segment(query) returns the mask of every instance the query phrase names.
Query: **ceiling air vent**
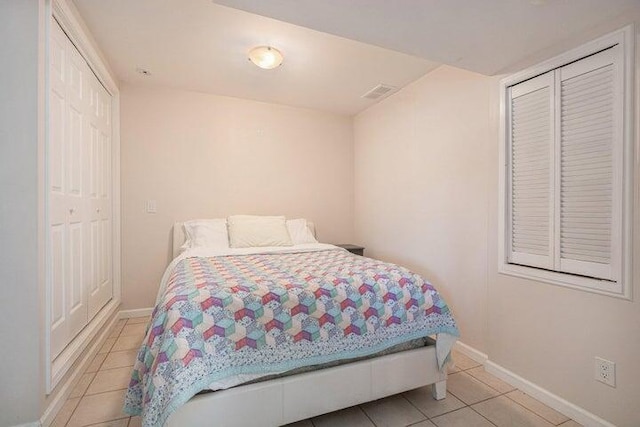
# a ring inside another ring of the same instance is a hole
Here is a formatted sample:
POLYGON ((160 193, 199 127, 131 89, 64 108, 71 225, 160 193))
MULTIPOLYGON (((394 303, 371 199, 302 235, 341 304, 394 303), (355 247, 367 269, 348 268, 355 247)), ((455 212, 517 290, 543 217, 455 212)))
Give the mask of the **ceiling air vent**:
POLYGON ((377 99, 382 97, 388 94, 396 89, 395 87, 388 85, 380 84, 375 87, 363 95, 361 96, 364 98, 373 99, 377 99))

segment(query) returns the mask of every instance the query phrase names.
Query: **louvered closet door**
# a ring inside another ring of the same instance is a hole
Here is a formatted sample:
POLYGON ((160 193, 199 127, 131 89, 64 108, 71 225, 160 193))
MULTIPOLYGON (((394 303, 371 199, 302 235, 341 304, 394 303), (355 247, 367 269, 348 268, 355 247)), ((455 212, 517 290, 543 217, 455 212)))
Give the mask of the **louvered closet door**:
POLYGON ((554 173, 552 168, 554 157, 554 74, 550 72, 511 87, 509 93, 509 107, 507 112, 510 124, 508 158, 509 184, 508 217, 510 221, 508 241, 509 245, 509 262, 545 268, 552 268, 554 260, 553 255, 554 243, 553 239, 554 223, 553 207, 554 203, 553 191, 554 173))
POLYGON ((87 235, 88 213, 85 201, 87 172, 84 142, 86 135, 87 86, 88 66, 55 21, 53 21, 51 46, 50 73, 51 88, 50 95, 50 131, 48 152, 49 168, 49 257, 51 288, 51 352, 54 359, 87 323, 87 294, 85 285, 87 253, 85 244, 87 235))
POLYGON ((557 199, 560 205, 558 223, 557 261, 562 271, 604 279, 616 280, 612 273, 619 268, 612 268, 612 259, 618 260, 617 248, 611 246, 612 238, 621 234, 621 225, 617 219, 620 215, 619 206, 621 182, 621 170, 613 170, 614 158, 621 155, 618 151, 621 144, 614 142, 623 136, 618 132, 622 98, 616 59, 621 53, 617 46, 558 69, 560 90, 559 107, 561 112, 558 116, 560 131, 559 155, 560 173, 557 199))

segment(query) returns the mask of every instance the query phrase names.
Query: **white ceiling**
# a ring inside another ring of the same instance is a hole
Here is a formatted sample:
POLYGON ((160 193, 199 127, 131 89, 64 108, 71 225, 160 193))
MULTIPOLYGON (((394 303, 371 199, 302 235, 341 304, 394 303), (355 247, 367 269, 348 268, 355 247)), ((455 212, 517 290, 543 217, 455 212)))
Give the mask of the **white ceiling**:
POLYGON ((197 91, 310 108, 350 115, 363 110, 375 102, 360 97, 380 82, 401 88, 444 63, 489 75, 515 71, 551 56, 640 17, 640 0, 257 0, 73 0, 118 77, 122 82, 197 91), (284 65, 274 70, 260 70, 246 60, 246 53, 253 46, 271 44, 284 52, 284 65), (138 67, 148 69, 153 76, 145 77, 135 72, 138 67))
POLYGON ((640 0, 348 0, 212 0, 218 3, 325 32, 489 75, 512 71, 515 64, 524 64, 528 58, 539 61, 535 54, 539 52, 553 52, 554 45, 561 49, 564 41, 580 42, 597 34, 598 27, 607 22, 630 22, 640 14, 640 0))
POLYGON ((149 85, 196 91, 316 109, 348 115, 357 113, 375 102, 360 97, 380 82, 401 88, 441 64, 423 59, 219 5, 207 0, 75 0, 74 2, 113 70, 121 81, 132 84, 149 85), (261 70, 247 60, 247 50, 258 45, 273 45, 282 51, 285 57, 283 65, 275 70, 261 70), (139 67, 149 70, 153 74, 148 78, 135 71, 139 67))

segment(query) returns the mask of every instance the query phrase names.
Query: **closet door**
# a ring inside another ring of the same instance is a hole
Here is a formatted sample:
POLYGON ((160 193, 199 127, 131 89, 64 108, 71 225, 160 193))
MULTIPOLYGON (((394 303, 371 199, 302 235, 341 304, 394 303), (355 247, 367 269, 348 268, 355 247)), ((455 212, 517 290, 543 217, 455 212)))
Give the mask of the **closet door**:
POLYGON ((508 112, 510 123, 508 168, 510 172, 509 179, 508 209, 509 227, 509 262, 545 268, 553 267, 554 232, 553 195, 554 171, 552 166, 554 162, 554 72, 549 72, 518 84, 510 88, 508 112))
POLYGON ((52 25, 50 71, 50 130, 48 151, 49 187, 49 243, 51 335, 51 359, 55 359, 112 297, 112 264, 111 141, 111 97, 95 76, 84 59, 54 19, 52 25))
POLYGON ((89 319, 93 318, 96 313, 112 298, 112 250, 111 246, 112 226, 111 193, 111 115, 111 97, 97 79, 93 76, 89 84, 90 98, 90 111, 88 115, 89 138, 88 142, 90 174, 89 183, 89 205, 90 229, 88 245, 90 251, 89 272, 90 270, 88 305, 89 319))
POLYGON ((621 47, 615 46, 608 49, 558 69, 561 90, 559 124, 560 174, 561 178, 557 196, 560 208, 558 226, 557 251, 558 263, 561 271, 614 281, 619 279, 615 273, 619 271, 620 251, 617 242, 621 242, 622 218, 621 206, 622 194, 622 168, 615 167, 622 155, 622 136, 619 130, 623 107, 622 87, 620 66, 623 62, 621 47))
POLYGON ((51 347, 52 358, 56 357, 87 323, 86 260, 86 238, 88 213, 85 200, 87 174, 84 143, 86 136, 85 117, 88 89, 86 83, 90 71, 86 63, 54 20, 52 28, 50 71, 51 88, 50 97, 50 131, 48 156, 49 164, 49 225, 51 298, 50 302, 51 318, 51 347))

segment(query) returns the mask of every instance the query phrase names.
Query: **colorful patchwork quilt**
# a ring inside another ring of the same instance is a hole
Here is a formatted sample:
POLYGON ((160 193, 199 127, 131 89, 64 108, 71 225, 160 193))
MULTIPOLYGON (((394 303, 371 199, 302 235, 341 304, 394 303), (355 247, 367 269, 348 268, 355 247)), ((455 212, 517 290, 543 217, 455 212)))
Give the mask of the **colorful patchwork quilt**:
POLYGON ((162 425, 171 413, 197 393, 208 388, 212 382, 236 375, 267 374, 344 359, 365 356, 408 340, 435 334, 458 336, 458 330, 447 306, 435 289, 418 275, 396 265, 354 255, 339 249, 312 252, 263 254, 184 258, 178 262, 169 273, 166 291, 154 311, 134 367, 125 402, 125 412, 142 416, 145 427, 162 425))

